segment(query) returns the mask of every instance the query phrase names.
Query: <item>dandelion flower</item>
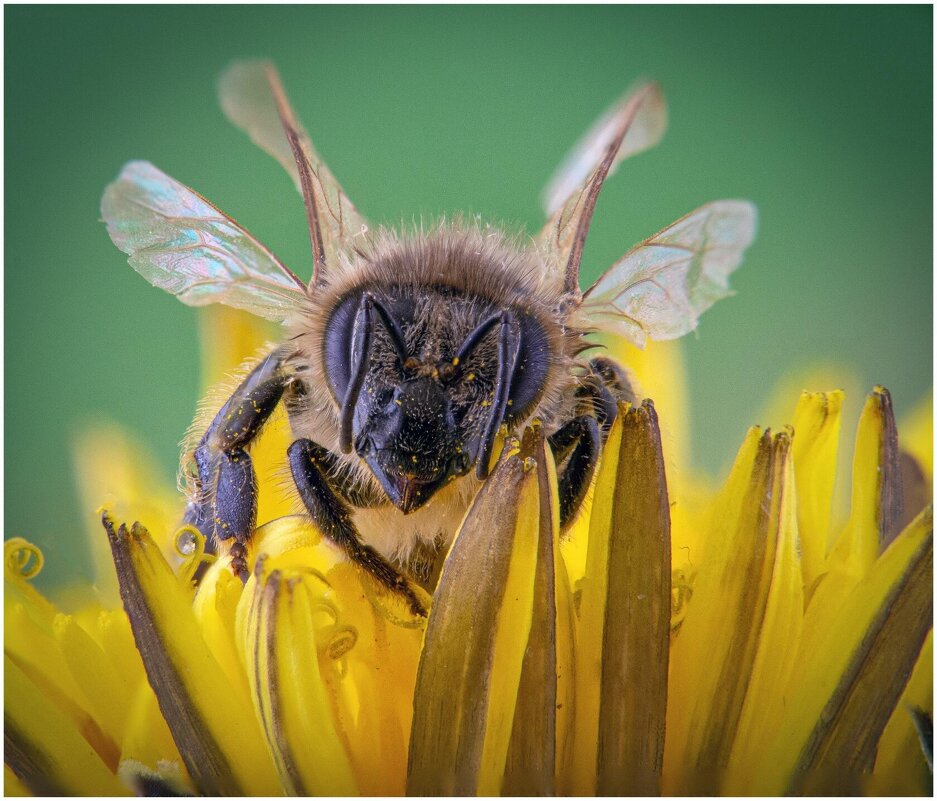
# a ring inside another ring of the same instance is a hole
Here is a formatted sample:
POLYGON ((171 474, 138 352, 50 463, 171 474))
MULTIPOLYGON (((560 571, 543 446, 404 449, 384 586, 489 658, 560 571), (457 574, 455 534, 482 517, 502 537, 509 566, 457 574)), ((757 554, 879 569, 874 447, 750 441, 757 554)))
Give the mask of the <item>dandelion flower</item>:
MULTIPOLYGON (((654 403, 624 409, 611 431, 587 506, 567 538, 559 539, 555 467, 539 426, 506 443, 496 468, 474 502, 449 552, 426 619, 415 616, 300 516, 278 516, 257 529, 247 584, 233 577, 225 556, 212 562, 196 587, 192 576, 207 556, 197 530, 123 526, 104 516, 121 605, 98 601, 64 614, 29 583, 43 563, 40 552, 21 538, 5 543, 5 771, 8 792, 46 794, 190 793, 248 795, 311 794, 651 794, 926 793, 928 780, 917 729, 931 709, 932 510, 902 507, 901 460, 914 457, 929 488, 926 439, 899 450, 889 394, 877 388, 867 400, 857 430, 850 513, 842 524, 834 513, 832 480, 841 421, 842 393, 803 393, 788 430, 748 432, 724 487, 700 500, 700 491, 668 487, 670 465, 654 403), (689 559, 671 543, 692 543, 689 559)), ((679 412, 679 377, 658 379, 663 405, 679 412)))

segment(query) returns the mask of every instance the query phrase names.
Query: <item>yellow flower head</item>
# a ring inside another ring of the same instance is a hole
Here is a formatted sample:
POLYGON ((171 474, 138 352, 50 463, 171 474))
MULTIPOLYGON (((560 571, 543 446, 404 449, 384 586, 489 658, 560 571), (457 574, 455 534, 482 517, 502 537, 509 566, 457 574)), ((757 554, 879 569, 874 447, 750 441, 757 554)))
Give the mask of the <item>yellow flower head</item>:
MULTIPOLYGON (((930 715, 932 508, 901 508, 922 495, 912 477, 931 485, 926 433, 901 451, 887 391, 876 389, 866 401, 856 438, 851 511, 840 521, 832 503, 842 393, 804 393, 786 431, 750 430, 723 489, 711 494, 670 461, 654 404, 624 408, 610 434, 587 507, 568 536, 560 540, 555 468, 539 426, 505 443, 501 457, 458 531, 424 620, 362 570, 302 516, 278 516, 257 528, 246 585, 232 575, 226 556, 212 561, 197 530, 118 525, 104 516, 123 611, 102 601, 64 615, 30 585, 42 555, 22 539, 5 545, 7 791, 76 794, 170 791, 211 794, 639 794, 926 793, 927 775, 918 729, 930 715)), ((637 361, 638 378, 659 392, 662 407, 681 415, 678 370, 645 372, 637 361)))

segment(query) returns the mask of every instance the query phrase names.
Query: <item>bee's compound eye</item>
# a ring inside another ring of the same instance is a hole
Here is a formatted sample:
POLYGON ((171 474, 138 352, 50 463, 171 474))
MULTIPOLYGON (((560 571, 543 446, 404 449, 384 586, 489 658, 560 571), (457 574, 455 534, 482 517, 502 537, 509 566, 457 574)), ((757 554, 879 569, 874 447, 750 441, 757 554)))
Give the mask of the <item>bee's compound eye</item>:
POLYGON ((521 340, 517 362, 511 381, 511 386, 508 404, 508 417, 521 417, 541 396, 552 358, 549 340, 543 327, 537 319, 528 313, 518 312, 521 325, 521 340))
POLYGON ((333 396, 339 403, 344 396, 350 382, 352 363, 352 341, 354 330, 356 311, 360 302, 361 292, 354 292, 342 299, 332 312, 324 328, 322 346, 326 380, 333 396))

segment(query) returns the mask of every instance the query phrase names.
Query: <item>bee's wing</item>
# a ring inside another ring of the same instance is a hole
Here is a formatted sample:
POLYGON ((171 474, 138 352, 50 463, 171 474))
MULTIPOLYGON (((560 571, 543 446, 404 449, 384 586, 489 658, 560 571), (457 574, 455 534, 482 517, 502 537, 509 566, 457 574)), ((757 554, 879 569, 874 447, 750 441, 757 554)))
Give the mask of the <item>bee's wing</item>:
POLYGON ((755 237, 757 209, 748 201, 722 200, 706 204, 633 248, 606 272, 587 290, 575 315, 575 324, 612 330, 642 347, 647 337, 660 340, 677 338, 696 328, 699 315, 720 299, 729 295, 728 276, 739 266, 745 250, 755 237))
POLYGON ((106 188, 101 203, 102 216, 112 241, 129 256, 130 265, 152 284, 169 292, 190 306, 222 303, 280 322, 300 304, 305 295, 305 284, 241 226, 195 192, 167 175, 148 162, 136 161, 126 164, 117 179, 106 188))
POLYGON ((550 181, 543 194, 543 203, 549 219, 536 239, 540 247, 563 274, 564 289, 568 292, 578 291, 579 269, 584 244, 598 195, 604 181, 621 161, 656 145, 664 134, 667 122, 666 104, 658 86, 653 83, 641 83, 630 91, 601 118, 577 144, 550 181))
POLYGON ((275 68, 266 61, 234 62, 219 78, 219 93, 222 109, 231 121, 246 132, 255 143, 278 161, 290 175, 304 199, 313 253, 314 269, 311 287, 322 281, 328 269, 335 264, 338 251, 349 246, 353 237, 367 231, 367 222, 358 212, 314 148, 308 135, 292 110, 275 68))

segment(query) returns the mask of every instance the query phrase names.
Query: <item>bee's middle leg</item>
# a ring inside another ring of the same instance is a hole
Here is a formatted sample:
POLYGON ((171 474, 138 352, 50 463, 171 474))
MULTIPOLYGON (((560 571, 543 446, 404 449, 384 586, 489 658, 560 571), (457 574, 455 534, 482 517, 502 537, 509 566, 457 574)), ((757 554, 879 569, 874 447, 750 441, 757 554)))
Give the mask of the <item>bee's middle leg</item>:
POLYGON ((559 498, 560 526, 563 531, 576 516, 587 493, 596 467, 601 447, 601 435, 598 421, 592 415, 582 415, 572 419, 550 436, 548 440, 557 465, 559 498))
POLYGON ((618 404, 621 402, 636 403, 636 395, 630 377, 622 367, 608 357, 601 356, 591 359, 588 366, 589 371, 577 394, 583 403, 582 412, 590 411, 597 418, 604 439, 607 435, 618 414, 618 404))
POLYGON ((404 597, 415 615, 426 616, 427 612, 404 576, 371 547, 362 543, 348 507, 367 505, 367 501, 359 497, 343 484, 336 469, 337 457, 325 448, 307 439, 298 439, 288 449, 289 460, 294 480, 302 500, 313 521, 322 533, 341 547, 349 557, 386 587, 404 597))
POLYGON ((576 516, 587 493, 597 464, 602 445, 618 415, 619 402, 635 403, 636 396, 629 374, 614 361, 605 357, 595 357, 588 363, 588 371, 577 393, 580 413, 549 437, 549 441, 557 464, 561 529, 565 529, 576 516))

